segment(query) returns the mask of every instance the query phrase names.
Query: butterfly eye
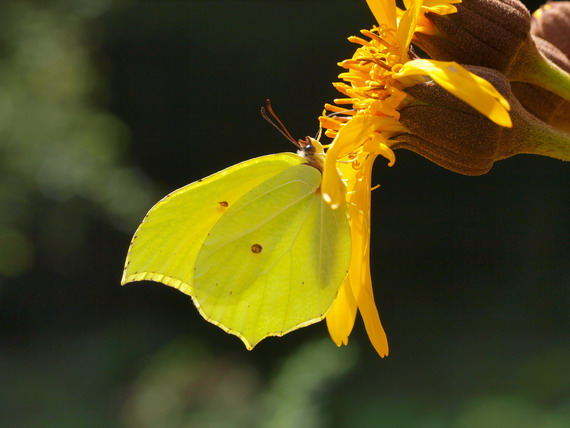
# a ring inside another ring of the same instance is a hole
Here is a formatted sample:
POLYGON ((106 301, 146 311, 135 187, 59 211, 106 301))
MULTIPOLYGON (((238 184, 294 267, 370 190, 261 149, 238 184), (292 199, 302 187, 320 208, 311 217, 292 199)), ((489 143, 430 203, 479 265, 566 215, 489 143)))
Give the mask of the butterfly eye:
POLYGON ((314 146, 310 143, 303 147, 303 152, 307 155, 314 155, 316 152, 316 150, 314 146))

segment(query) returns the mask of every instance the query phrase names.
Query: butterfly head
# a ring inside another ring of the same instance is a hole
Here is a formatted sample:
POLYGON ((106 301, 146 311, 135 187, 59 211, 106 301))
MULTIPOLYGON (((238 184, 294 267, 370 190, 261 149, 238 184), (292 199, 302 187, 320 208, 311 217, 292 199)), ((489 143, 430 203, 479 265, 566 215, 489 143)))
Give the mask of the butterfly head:
POLYGON ((319 141, 311 137, 307 137, 303 140, 298 140, 297 145, 300 149, 296 152, 298 154, 306 159, 308 164, 322 171, 323 169, 325 153, 322 145, 319 141))

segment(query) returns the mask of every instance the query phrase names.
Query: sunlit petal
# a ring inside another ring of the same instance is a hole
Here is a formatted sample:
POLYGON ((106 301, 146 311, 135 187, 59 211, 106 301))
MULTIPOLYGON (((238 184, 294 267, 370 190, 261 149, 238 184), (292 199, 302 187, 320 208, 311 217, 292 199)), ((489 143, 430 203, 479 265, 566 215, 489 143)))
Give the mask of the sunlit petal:
POLYGON ((352 235, 353 254, 349 273, 352 288, 358 307, 363 318, 368 336, 380 356, 386 356, 388 352, 387 338, 381 323, 375 303, 372 288, 372 282, 370 272, 370 237, 371 177, 375 154, 370 154, 362 166, 358 179, 355 183, 350 205, 351 225, 357 232, 352 235))
POLYGON ((385 25, 390 29, 396 29, 396 17, 397 13, 396 8, 396 2, 393 0, 366 0, 369 7, 377 21, 380 26, 385 25))
POLYGON ((388 355, 389 349, 387 337, 380 320, 379 314, 377 309, 372 291, 372 285, 370 281, 367 281, 360 287, 360 291, 357 298, 357 304, 364 322, 367 334, 371 342, 379 355, 383 357, 388 355))
POLYGON ((352 331, 354 325, 357 309, 357 305, 350 283, 350 277, 347 277, 339 291, 336 299, 326 317, 326 321, 329 333, 334 343, 339 347, 348 344, 348 338, 352 331))
POLYGON ((468 104, 497 124, 504 127, 512 127, 512 122, 509 114, 510 106, 507 100, 486 80, 470 72, 460 65, 454 62, 450 62, 421 59, 407 62, 395 75, 399 78, 421 74, 429 76, 443 88, 468 104))
POLYGON ((330 204, 333 208, 338 207, 341 202, 345 199, 345 186, 342 181, 337 169, 337 160, 349 154, 354 148, 355 141, 363 142, 374 132, 374 118, 370 116, 358 116, 353 118, 345 125, 340 129, 337 136, 327 151, 323 172, 322 193, 326 202, 330 204))
MULTIPOLYGON (((451 14, 457 12, 457 8, 453 4, 461 3, 461 0, 424 0, 423 2, 422 9, 429 12, 441 15, 451 14)), ((405 0, 404 3, 406 6, 408 9, 411 2, 411 0, 405 0)))
POLYGON ((408 52, 409 46, 415 32, 417 19, 420 15, 422 4, 422 0, 411 0, 411 6, 404 13, 399 23, 397 33, 397 42, 403 56, 402 60, 405 61, 408 59, 408 52))

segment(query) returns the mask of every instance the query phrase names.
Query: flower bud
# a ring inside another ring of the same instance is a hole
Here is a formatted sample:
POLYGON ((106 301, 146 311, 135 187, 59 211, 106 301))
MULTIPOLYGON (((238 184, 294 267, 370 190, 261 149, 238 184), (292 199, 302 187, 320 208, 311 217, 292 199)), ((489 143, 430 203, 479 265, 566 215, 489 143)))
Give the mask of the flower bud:
POLYGON ((466 0, 457 5, 457 12, 453 14, 441 15, 427 12, 423 23, 423 33, 416 33, 413 42, 435 59, 440 60, 452 60, 461 63, 488 67, 504 72, 509 69, 521 46, 528 43, 531 17, 529 12, 519 0, 466 0))
POLYGON ((452 171, 467 175, 482 175, 489 171, 495 162, 522 153, 544 155, 570 161, 570 136, 544 123, 525 110, 513 95, 506 77, 495 70, 479 67, 466 67, 472 72, 488 80, 510 101, 513 128, 504 128, 495 124, 466 104, 445 91, 434 82, 427 82, 407 88, 406 93, 411 97, 403 108, 399 110, 401 123, 411 132, 392 137, 397 142, 391 145, 392 149, 404 148, 416 152, 437 164, 452 171))
POLYGON ((568 57, 570 57, 570 2, 565 1, 549 2, 542 6, 536 11, 533 14, 531 22, 531 34, 535 35, 549 42, 555 46, 568 57))
POLYGON ((531 19, 529 12, 519 0, 467 0, 457 5, 457 13, 440 16, 427 11, 413 42, 437 60, 454 60, 461 63, 491 68, 500 71, 511 81, 519 81, 535 84, 570 101, 570 75, 541 54, 530 33, 531 19))

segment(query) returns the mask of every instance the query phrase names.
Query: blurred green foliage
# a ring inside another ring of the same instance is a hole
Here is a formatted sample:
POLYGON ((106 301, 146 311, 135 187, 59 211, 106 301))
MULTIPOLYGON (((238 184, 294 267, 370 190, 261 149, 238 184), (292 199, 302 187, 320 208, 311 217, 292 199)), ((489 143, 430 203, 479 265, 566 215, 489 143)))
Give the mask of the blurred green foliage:
POLYGON ((132 219, 149 204, 148 187, 139 173, 125 162, 125 155, 128 131, 118 118, 107 111, 102 103, 106 89, 97 72, 87 44, 86 19, 76 10, 66 8, 64 3, 39 7, 29 2, 8 2, 3 4, 0 16, 1 35, 0 80, 0 134, 1 176, 0 235, 3 249, 0 261, 0 274, 11 276, 22 274, 33 266, 34 248, 30 231, 45 235, 47 240, 58 240, 58 235, 72 235, 74 250, 82 245, 81 227, 70 233, 67 222, 82 223, 88 209, 100 209, 119 224, 133 226, 132 219), (51 210, 61 210, 61 204, 66 206, 66 215, 72 218, 61 221, 58 214, 52 215, 51 210), (82 208, 71 206, 75 201, 86 201, 82 208), (35 216, 41 205, 46 209, 42 216, 35 216), (46 206, 45 201, 56 201, 57 207, 46 206))
POLYGON ((570 425, 570 267, 568 166, 550 159, 519 157, 501 162, 486 177, 461 177, 438 168, 414 154, 397 152, 397 165, 389 170, 379 162, 375 180, 383 185, 374 195, 373 273, 377 300, 391 344, 391 356, 378 359, 358 322, 348 348, 336 349, 322 324, 264 342, 248 353, 239 341, 202 320, 187 297, 169 288, 148 283, 119 288, 121 269, 131 234, 153 202, 170 190, 253 156, 292 149, 258 116, 267 96, 294 135, 315 134, 322 104, 337 96, 330 84, 338 73, 336 62, 352 54, 345 37, 372 23, 364 1, 210 0, 198 1, 70 0, 34 1, 6 0, 0 3, 0 426, 15 427, 476 427, 566 427, 570 425))
POLYGON ((354 361, 354 351, 340 353, 322 340, 310 342, 301 347, 277 368, 270 383, 264 382, 257 370, 241 358, 230 358, 212 355, 195 342, 186 340, 172 343, 155 356, 150 365, 140 374, 122 414, 126 427, 173 427, 192 426, 208 428, 237 427, 312 427, 321 426, 324 420, 320 407, 322 401, 321 396, 330 382, 352 368, 354 361))

